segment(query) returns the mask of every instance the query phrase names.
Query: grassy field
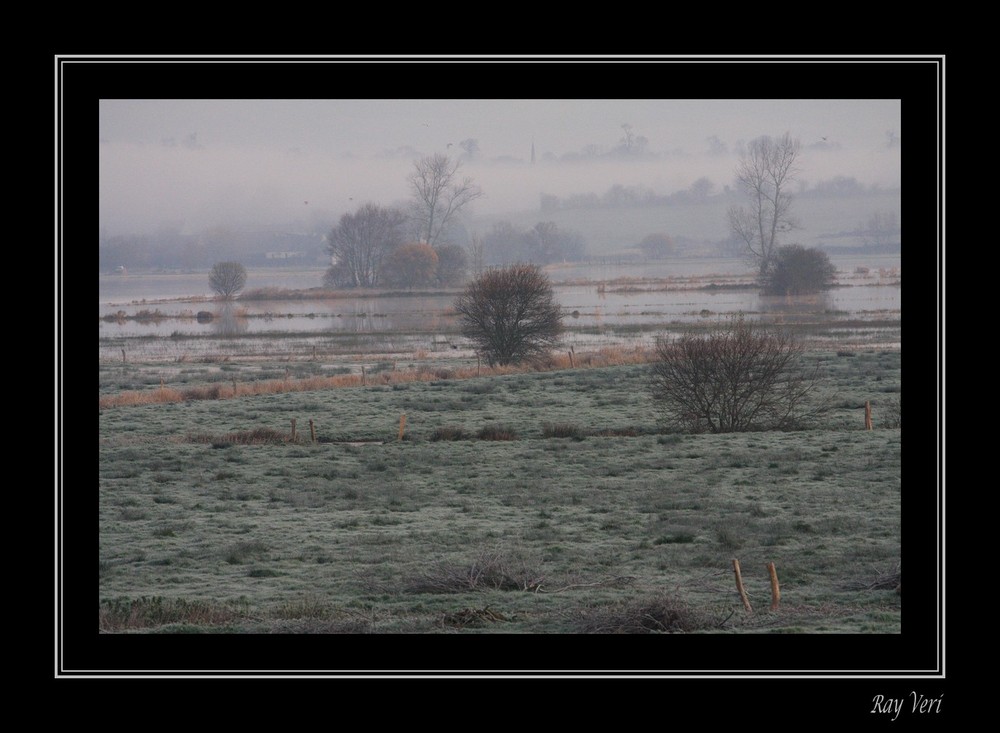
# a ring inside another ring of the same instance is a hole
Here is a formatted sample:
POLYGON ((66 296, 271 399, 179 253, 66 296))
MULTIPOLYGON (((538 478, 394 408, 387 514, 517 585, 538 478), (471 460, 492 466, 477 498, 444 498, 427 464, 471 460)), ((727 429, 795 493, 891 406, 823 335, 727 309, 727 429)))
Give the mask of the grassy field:
MULTIPOLYGON (((820 398, 832 407, 814 427, 799 432, 685 436, 660 432, 644 364, 566 369, 463 379, 448 378, 102 408, 99 415, 100 629, 106 633, 294 633, 563 634, 676 632, 699 633, 900 633, 902 601, 896 592, 901 560, 900 351, 810 351, 825 375, 820 398), (745 610, 734 581, 733 560, 738 558, 753 612, 745 610), (773 562, 781 586, 780 606, 774 612, 767 564, 773 562), (875 430, 864 430, 864 402, 872 405, 875 430)), ((141 365, 130 364, 129 382, 141 383, 141 365)), ((157 371, 160 389, 179 386, 157 371)))

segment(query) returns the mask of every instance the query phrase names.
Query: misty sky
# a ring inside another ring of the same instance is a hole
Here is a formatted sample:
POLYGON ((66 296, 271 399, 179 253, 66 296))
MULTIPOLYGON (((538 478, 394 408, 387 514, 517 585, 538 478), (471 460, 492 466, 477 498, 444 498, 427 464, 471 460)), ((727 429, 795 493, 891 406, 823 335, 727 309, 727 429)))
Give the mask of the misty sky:
POLYGON ((190 232, 213 226, 260 225, 337 217, 368 201, 394 206, 409 197, 406 180, 416 158, 438 152, 459 156, 462 140, 476 140, 479 155, 461 168, 481 186, 486 196, 475 204, 479 214, 538 208, 540 194, 603 193, 614 184, 647 186, 659 194, 670 194, 705 176, 719 188, 731 183, 740 145, 758 136, 790 133, 802 143, 799 179, 813 184, 839 175, 886 187, 900 186, 901 108, 900 100, 757 100, 445 99, 215 100, 123 99, 100 102, 100 216, 102 229, 110 234, 138 233, 166 226, 190 232), (604 154, 618 146, 626 132, 645 138, 649 159, 627 165, 606 156, 580 163, 584 149, 604 154), (529 162, 534 144, 536 163, 529 162))

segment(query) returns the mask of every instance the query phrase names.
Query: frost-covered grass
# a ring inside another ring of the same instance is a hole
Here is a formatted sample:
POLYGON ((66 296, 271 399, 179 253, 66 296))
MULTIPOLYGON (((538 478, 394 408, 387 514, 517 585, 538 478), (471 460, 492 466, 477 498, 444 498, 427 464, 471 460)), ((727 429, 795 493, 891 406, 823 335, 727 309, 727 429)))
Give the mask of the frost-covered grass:
MULTIPOLYGON (((826 377, 820 396, 833 406, 816 427, 802 432, 687 435, 661 433, 642 364, 310 390, 211 400, 113 407, 100 412, 100 618, 104 631, 580 633, 618 631, 900 633, 900 596, 864 581, 898 570, 900 561, 901 430, 880 425, 880 409, 898 408, 901 380, 899 351, 838 352, 813 352, 826 377), (755 612, 747 615, 735 590, 731 560, 738 557, 755 612), (782 590, 780 611, 770 613, 769 561, 775 563, 782 590), (864 431, 864 402, 871 401, 876 430, 864 431)), ((152 378, 166 390, 180 387, 169 374, 152 378)), ((139 368, 128 379, 148 382, 139 368)))

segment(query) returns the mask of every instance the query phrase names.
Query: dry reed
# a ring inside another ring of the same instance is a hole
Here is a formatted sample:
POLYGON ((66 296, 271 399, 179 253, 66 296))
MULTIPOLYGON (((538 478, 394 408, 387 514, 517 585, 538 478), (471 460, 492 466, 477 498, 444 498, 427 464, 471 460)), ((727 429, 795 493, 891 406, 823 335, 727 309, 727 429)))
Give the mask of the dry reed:
MULTIPOLYGON (((431 370, 423 366, 415 369, 383 372, 363 383, 362 374, 353 374, 328 376, 318 375, 295 379, 277 379, 246 382, 221 383, 197 386, 182 389, 163 387, 153 390, 126 391, 115 395, 104 395, 99 398, 99 409, 108 409, 117 407, 179 402, 210 399, 215 400, 280 393, 433 381, 441 380, 442 369, 431 370)), ((488 367, 468 366, 447 369, 447 380, 459 380, 487 376, 497 376, 569 369, 571 361, 567 354, 560 354, 539 363, 488 367)), ((647 363, 654 358, 653 351, 640 347, 630 349, 603 348, 596 352, 582 352, 575 355, 575 368, 588 368, 647 363)))

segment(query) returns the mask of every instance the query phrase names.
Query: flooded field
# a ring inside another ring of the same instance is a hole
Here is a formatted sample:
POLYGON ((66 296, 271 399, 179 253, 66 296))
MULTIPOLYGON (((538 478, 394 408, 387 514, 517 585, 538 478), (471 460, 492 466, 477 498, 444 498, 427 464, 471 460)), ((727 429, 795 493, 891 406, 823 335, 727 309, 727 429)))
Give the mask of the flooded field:
MULTIPOLYGON (((423 350, 457 358, 473 358, 461 335, 453 304, 458 291, 408 294, 365 291, 321 291, 322 270, 251 271, 243 297, 227 305, 208 296, 206 274, 121 274, 100 276, 99 360, 121 361, 125 352, 142 361, 178 360, 214 352, 245 359, 305 357, 331 359, 339 355, 374 354, 395 358, 423 350), (258 299, 259 292, 285 293, 285 299, 258 299)), ((690 260, 641 266, 606 264, 554 266, 547 269, 564 315, 566 348, 581 349, 649 345, 661 334, 703 325, 740 312, 764 321, 797 327, 809 338, 884 348, 898 346, 901 302, 899 257, 836 259, 839 286, 816 296, 762 297, 741 260, 690 260)))

